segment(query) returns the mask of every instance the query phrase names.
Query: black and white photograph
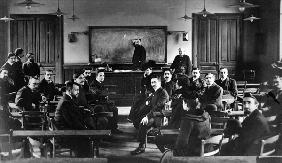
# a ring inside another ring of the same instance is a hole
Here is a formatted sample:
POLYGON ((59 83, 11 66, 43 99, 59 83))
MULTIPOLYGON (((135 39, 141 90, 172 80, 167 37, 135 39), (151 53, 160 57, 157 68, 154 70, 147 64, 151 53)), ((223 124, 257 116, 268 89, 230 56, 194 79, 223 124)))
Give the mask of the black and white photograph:
POLYGON ((86 163, 90 162, 105 163, 282 163, 282 51, 280 47, 282 43, 282 0, 0 0, 0 162, 11 163, 86 163))

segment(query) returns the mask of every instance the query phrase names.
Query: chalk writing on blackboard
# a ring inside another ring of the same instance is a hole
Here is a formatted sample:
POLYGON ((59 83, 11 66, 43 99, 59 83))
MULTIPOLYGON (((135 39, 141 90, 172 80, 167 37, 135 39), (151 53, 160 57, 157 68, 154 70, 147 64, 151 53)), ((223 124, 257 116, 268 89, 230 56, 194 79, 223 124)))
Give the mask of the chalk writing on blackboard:
POLYGON ((133 54, 134 48, 132 44, 132 40, 137 38, 142 40, 142 44, 146 50, 147 55, 145 60, 153 60, 159 63, 166 63, 166 26, 156 27, 108 27, 92 26, 89 27, 90 41, 90 62, 94 62, 95 58, 101 58, 101 62, 112 63, 118 63, 116 64, 125 63, 131 63, 133 54))

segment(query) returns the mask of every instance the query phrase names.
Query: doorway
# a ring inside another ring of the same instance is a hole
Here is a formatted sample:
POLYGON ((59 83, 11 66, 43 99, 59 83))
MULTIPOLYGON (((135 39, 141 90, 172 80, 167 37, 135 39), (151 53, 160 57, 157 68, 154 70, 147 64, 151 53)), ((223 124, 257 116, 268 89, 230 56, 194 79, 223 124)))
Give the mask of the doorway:
POLYGON ((193 65, 197 65, 201 70, 202 73, 212 73, 217 75, 221 67, 226 67, 229 71, 229 76, 234 78, 237 71, 239 67, 239 62, 242 58, 241 45, 242 23, 242 14, 219 14, 209 15, 205 18, 201 15, 193 14, 193 38, 192 45, 193 65))
POLYGON ((30 52, 35 54, 35 62, 40 64, 41 75, 44 75, 44 70, 48 69, 52 69, 55 74, 55 78, 54 79, 56 83, 63 83, 63 21, 63 17, 58 17, 54 15, 29 15, 15 14, 10 16, 16 20, 10 22, 10 49, 13 50, 17 48, 23 48, 25 54, 30 52))

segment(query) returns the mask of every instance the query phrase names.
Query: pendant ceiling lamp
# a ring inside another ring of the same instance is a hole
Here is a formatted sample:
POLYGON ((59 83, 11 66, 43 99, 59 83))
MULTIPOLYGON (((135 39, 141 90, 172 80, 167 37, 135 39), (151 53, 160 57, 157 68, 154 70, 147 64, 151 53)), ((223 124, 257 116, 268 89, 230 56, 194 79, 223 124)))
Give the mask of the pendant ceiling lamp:
POLYGON ((0 21, 8 22, 14 20, 14 19, 9 17, 3 16, 5 17, 0 18, 0 21))
POLYGON ((195 14, 202 15, 203 17, 207 17, 207 15, 209 15, 213 14, 213 13, 208 12, 205 7, 205 0, 204 1, 204 7, 202 11, 195 14))
POLYGON ((261 19, 261 18, 256 17, 252 15, 249 17, 242 20, 247 21, 253 22, 253 21, 261 19))
POLYGON ((75 21, 77 19, 78 19, 80 18, 76 16, 75 13, 75 7, 74 0, 73 1, 73 13, 71 17, 67 19, 72 19, 70 20, 75 21))
POLYGON ((58 17, 60 17, 64 15, 66 15, 66 13, 62 12, 61 8, 60 10, 60 5, 59 0, 56 2, 58 2, 57 5, 57 11, 53 13, 51 13, 49 14, 56 15, 58 17))
POLYGON ((183 19, 185 21, 191 19, 193 19, 187 15, 187 0, 185 0, 185 12, 184 16, 183 16, 178 19, 183 19))
POLYGON ((240 2, 236 4, 227 6, 229 7, 238 8, 238 9, 240 12, 244 12, 246 8, 250 8, 259 7, 259 5, 257 5, 246 2, 246 0, 240 0, 240 2))
POLYGON ((24 6, 28 9, 30 9, 32 6, 35 7, 42 5, 43 5, 43 4, 36 2, 32 0, 25 0, 22 2, 17 3, 14 5, 19 6, 24 6))

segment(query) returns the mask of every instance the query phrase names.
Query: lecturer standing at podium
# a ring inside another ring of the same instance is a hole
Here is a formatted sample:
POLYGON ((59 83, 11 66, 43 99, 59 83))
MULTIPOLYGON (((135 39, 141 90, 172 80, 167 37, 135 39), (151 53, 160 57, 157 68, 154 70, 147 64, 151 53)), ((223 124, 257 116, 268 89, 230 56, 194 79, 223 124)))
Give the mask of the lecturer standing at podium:
POLYGON ((133 55, 132 61, 133 65, 132 69, 135 70, 141 69, 142 64, 145 63, 146 59, 146 52, 145 48, 141 45, 141 39, 134 39, 133 41, 133 45, 135 48, 133 55))

